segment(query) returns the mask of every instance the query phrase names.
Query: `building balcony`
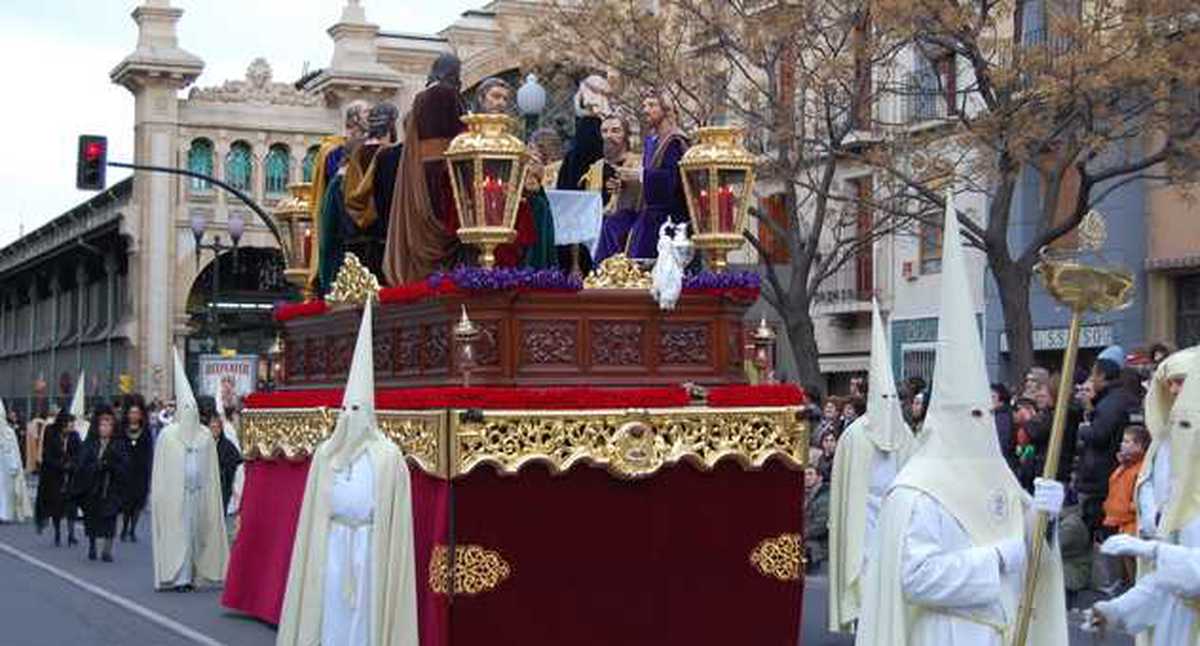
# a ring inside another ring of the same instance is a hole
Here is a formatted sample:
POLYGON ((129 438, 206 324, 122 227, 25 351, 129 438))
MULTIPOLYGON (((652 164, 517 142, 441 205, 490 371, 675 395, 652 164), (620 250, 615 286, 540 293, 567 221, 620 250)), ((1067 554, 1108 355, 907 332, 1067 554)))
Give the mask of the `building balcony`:
POLYGON ((817 315, 844 315, 870 312, 872 301, 877 295, 872 267, 873 263, 871 256, 865 256, 861 259, 854 259, 847 263, 823 282, 813 298, 812 314, 817 315))

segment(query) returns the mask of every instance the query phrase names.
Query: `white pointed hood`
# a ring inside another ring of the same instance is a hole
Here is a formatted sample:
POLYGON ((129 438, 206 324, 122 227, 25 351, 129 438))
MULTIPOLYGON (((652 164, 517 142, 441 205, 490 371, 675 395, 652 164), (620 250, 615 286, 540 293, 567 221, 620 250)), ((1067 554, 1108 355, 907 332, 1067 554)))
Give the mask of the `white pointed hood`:
POLYGON ((1200 359, 1200 346, 1194 346, 1175 352, 1162 361, 1157 368, 1152 378, 1144 401, 1145 423, 1153 439, 1160 440, 1165 437, 1169 415, 1175 398, 1168 391, 1168 381, 1187 375, 1192 363, 1200 359))
POLYGON ((364 306, 361 323, 347 382, 344 392, 342 407, 333 434, 327 441, 325 448, 335 470, 340 470, 353 463, 368 443, 383 438, 379 430, 375 412, 372 319, 372 305, 369 300, 364 306))
POLYGON ((881 451, 890 452, 905 449, 913 443, 913 436, 904 419, 893 375, 891 353, 878 304, 873 300, 872 333, 867 404, 868 429, 866 435, 881 451))
POLYGON ((1026 495, 1010 470, 1000 449, 991 404, 990 389, 980 336, 968 283, 964 251, 952 195, 948 194, 945 218, 937 354, 930 402, 923 428, 924 439, 895 482, 895 486, 910 486, 937 500, 961 524, 977 545, 1021 535, 1023 524, 1022 502, 1026 495))
POLYGON ((81 371, 79 375, 75 390, 68 411, 74 418, 74 427, 81 437, 81 439, 86 439, 90 424, 85 415, 85 411, 86 397, 85 393, 86 371, 81 371))
POLYGON ((202 439, 208 436, 209 432, 200 421, 197 401, 187 377, 184 366, 177 349, 173 351, 174 367, 174 381, 176 410, 172 425, 179 427, 179 437, 184 444, 195 447, 202 439))
POLYGON ((1163 513, 1159 534, 1166 538, 1186 527, 1200 515, 1200 360, 1190 358, 1184 362, 1188 369, 1182 389, 1170 410, 1168 421, 1170 444, 1171 479, 1170 496, 1163 513))

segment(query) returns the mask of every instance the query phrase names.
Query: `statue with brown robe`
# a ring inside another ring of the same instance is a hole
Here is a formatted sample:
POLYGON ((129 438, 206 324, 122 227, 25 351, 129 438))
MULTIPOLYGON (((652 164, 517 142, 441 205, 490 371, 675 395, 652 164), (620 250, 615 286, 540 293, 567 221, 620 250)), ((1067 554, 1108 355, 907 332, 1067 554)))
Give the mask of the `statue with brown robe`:
POLYGON ((453 54, 442 54, 433 64, 426 88, 417 94, 405 121, 405 141, 395 182, 394 196, 391 204, 383 266, 383 272, 388 284, 399 285, 424 278, 449 258, 454 251, 459 221, 444 153, 452 138, 466 129, 460 118, 466 111, 459 95, 461 63, 453 54))

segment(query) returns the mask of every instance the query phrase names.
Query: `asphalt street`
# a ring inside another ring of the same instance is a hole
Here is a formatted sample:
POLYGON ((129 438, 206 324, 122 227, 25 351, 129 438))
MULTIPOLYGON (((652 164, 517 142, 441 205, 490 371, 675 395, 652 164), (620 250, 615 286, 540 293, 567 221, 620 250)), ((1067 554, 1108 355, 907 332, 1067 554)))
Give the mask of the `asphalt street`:
MULTIPOLYGON (((211 589, 192 593, 154 592, 152 584, 152 562, 148 536, 136 544, 116 543, 115 564, 87 561, 85 545, 54 547, 51 530, 38 537, 29 524, 0 526, 0 642, 5 646, 42 646, 87 645, 105 646, 206 644, 273 645, 275 634, 272 626, 225 611, 218 606, 219 592, 211 589)), ((850 646, 853 639, 824 631, 828 579, 819 574, 807 577, 801 643, 805 646, 850 646)), ((1071 645, 1131 645, 1133 640, 1111 636, 1105 641, 1073 631, 1071 645)))

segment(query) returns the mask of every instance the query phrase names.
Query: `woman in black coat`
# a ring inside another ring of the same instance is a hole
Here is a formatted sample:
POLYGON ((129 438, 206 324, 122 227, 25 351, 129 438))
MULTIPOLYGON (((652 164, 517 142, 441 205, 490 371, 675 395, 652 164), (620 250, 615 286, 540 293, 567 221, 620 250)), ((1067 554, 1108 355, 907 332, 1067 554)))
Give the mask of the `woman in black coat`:
POLYGON ((71 499, 71 481, 77 467, 81 446, 80 436, 73 429, 73 417, 64 411, 59 414, 44 434, 42 455, 35 506, 35 520, 38 533, 43 531, 48 520, 54 521, 55 545, 61 545, 61 520, 66 516, 68 531, 68 545, 77 544, 74 532, 76 509, 71 499))
POLYGON ((99 538, 102 543, 102 561, 112 562, 112 545, 117 518, 122 508, 124 490, 128 476, 129 460, 124 444, 116 435, 116 420, 113 410, 106 406, 99 406, 95 411, 88 439, 83 446, 78 473, 72 488, 76 493, 84 512, 86 534, 89 540, 88 559, 95 560, 97 556, 96 543, 99 538))
POLYGON ((154 449, 152 435, 146 422, 145 407, 140 396, 131 396, 126 403, 121 435, 121 441, 129 458, 129 471, 122 512, 121 540, 137 541, 136 531, 139 518, 145 506, 149 490, 154 449))

